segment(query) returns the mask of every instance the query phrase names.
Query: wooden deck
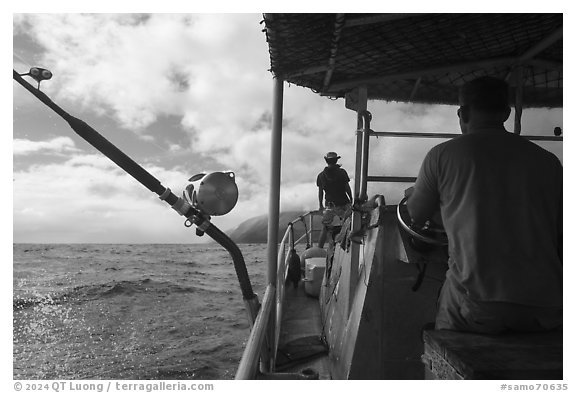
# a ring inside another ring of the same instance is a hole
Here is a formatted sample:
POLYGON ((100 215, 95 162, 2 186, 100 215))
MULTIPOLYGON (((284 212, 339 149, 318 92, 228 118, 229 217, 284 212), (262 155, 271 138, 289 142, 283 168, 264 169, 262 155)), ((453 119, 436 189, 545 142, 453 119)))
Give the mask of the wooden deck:
POLYGON ((326 346, 322 341, 322 325, 319 300, 307 295, 304 290, 304 283, 301 282, 296 290, 292 285, 286 285, 285 300, 283 314, 282 328, 280 335, 276 366, 278 372, 287 373, 300 373, 306 369, 314 369, 319 375, 319 379, 331 379, 328 364, 328 351, 326 346))
POLYGON ((559 380, 563 379, 563 340, 562 331, 556 331, 547 333, 484 335, 443 330, 430 330, 424 332, 425 352, 423 360, 427 367, 427 379, 524 379, 559 380))

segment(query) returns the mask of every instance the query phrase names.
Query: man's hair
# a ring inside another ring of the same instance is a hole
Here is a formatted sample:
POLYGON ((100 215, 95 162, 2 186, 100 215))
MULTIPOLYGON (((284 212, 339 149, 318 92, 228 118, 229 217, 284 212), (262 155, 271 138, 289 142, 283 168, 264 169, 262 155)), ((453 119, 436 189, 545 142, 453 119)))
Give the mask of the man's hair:
POLYGON ((483 76, 466 83, 460 88, 459 99, 461 106, 468 106, 475 109, 487 112, 499 112, 509 108, 509 91, 508 84, 503 80, 489 76, 483 76))
POLYGON ((332 165, 337 163, 338 159, 339 158, 333 157, 335 158, 325 158, 325 160, 328 165, 332 165))

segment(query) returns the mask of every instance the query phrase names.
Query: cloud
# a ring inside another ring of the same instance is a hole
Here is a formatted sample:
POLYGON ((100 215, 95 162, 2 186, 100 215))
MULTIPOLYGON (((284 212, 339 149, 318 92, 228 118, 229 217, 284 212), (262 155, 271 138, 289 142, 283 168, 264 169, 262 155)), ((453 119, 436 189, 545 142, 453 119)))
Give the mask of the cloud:
MULTIPOLYGON (((57 91, 58 99, 81 102, 85 108, 112 114, 124 127, 136 130, 145 128, 163 115, 179 115, 194 128, 201 129, 208 124, 230 124, 226 121, 220 122, 219 116, 237 120, 245 114, 246 106, 237 107, 242 100, 253 101, 245 95, 257 96, 263 81, 257 74, 266 75, 265 67, 253 67, 259 62, 267 61, 264 35, 256 28, 259 15, 234 15, 154 14, 147 16, 125 14, 30 14, 19 22, 30 25, 30 33, 45 50, 43 61, 50 65, 55 77, 51 88, 57 91), (237 44, 245 38, 252 43, 257 35, 261 40, 261 49, 237 44)), ((254 113, 261 111, 253 108, 254 113)))
MULTIPOLYGON (((233 162, 254 170, 252 177, 266 180, 265 170, 269 157, 268 145, 262 133, 269 134, 272 97, 272 81, 265 37, 258 25, 262 15, 253 14, 181 15, 155 14, 145 18, 139 15, 87 14, 33 14, 18 19, 29 26, 28 32, 44 48, 43 63, 49 64, 55 76, 46 87, 62 105, 79 104, 95 113, 112 115, 124 128, 132 129, 144 137, 141 130, 165 116, 180 116, 183 127, 191 137, 193 151, 209 155, 223 165, 233 162), (259 148, 246 158, 244 145, 259 148)), ((336 102, 316 96, 301 88, 286 86, 285 117, 290 124, 284 132, 286 145, 301 144, 303 135, 312 139, 327 129, 331 135, 325 143, 343 150, 354 136, 355 119, 352 111, 334 115, 333 107, 343 108, 343 100, 336 102)), ((320 142, 313 144, 307 142, 304 150, 321 157, 324 148, 320 142)))
MULTIPOLYGON (((110 113, 122 126, 138 131, 167 115, 180 117, 183 128, 190 135, 193 152, 209 155, 226 169, 233 167, 245 168, 244 175, 261 184, 268 182, 270 118, 272 99, 272 81, 265 37, 258 27, 261 15, 182 15, 154 14, 145 18, 139 15, 81 14, 43 14, 29 16, 32 33, 45 49, 44 61, 55 66, 52 87, 60 100, 79 102, 97 113, 110 113)), ((321 158, 327 150, 339 151, 345 166, 351 169, 353 161, 356 121, 354 112, 345 110, 343 100, 333 101, 310 93, 307 89, 286 85, 285 90, 284 118, 286 123, 283 139, 286 153, 283 180, 289 183, 307 177, 314 181, 316 169, 320 170, 323 165, 321 158), (311 171, 309 162, 315 162, 318 168, 311 171)), ((404 113, 393 117, 404 120, 409 117, 404 113)))
MULTIPOLYGON (((186 243, 208 241, 206 237, 198 238, 193 231, 184 227, 185 218, 176 213, 169 206, 106 158, 97 154, 77 154, 65 161, 41 165, 33 165, 23 170, 13 172, 13 217, 14 223, 13 234, 15 242, 89 242, 112 243, 120 242, 137 243, 186 243)), ((266 213, 261 207, 268 205, 268 192, 267 187, 237 177, 240 194, 239 203, 231 213, 225 216, 212 218, 212 222, 223 230, 227 230, 252 217, 266 213)), ((146 170, 161 181, 165 187, 170 187, 175 194, 180 196, 187 183, 188 173, 182 168, 167 169, 156 165, 144 165, 146 170)), ((293 193, 283 194, 283 200, 288 200, 293 207, 293 193)))
MULTIPOLYGON (((73 114, 82 111, 96 121, 92 125, 99 130, 97 121, 104 118, 138 135, 142 144, 163 141, 168 157, 150 164, 150 157, 131 145, 127 150, 166 186, 179 194, 190 175, 201 169, 234 171, 240 192, 238 206, 227 216, 213 218, 213 222, 224 229, 236 226, 243 220, 267 212, 268 200, 272 98, 273 86, 265 34, 261 32, 260 14, 151 14, 14 14, 15 64, 28 67, 23 49, 28 48, 40 65, 52 70, 54 77, 41 89, 73 114)), ((182 218, 103 156, 81 154, 68 137, 56 137, 46 141, 30 141, 14 120, 14 160, 32 159, 34 153, 75 154, 62 163, 18 169, 14 174, 14 234, 17 239, 31 239, 42 231, 53 238, 90 241, 188 242, 192 236, 189 231, 181 232, 182 218)), ((353 178, 357 122, 355 112, 344 109, 344 100, 331 100, 300 87, 286 84, 284 90, 284 115, 281 206, 285 210, 317 207, 316 176, 324 166, 323 155, 328 151, 339 152, 343 166, 353 178)), ((459 132, 454 107, 370 102, 368 108, 373 114, 371 128, 376 131, 459 132)), ((378 138, 371 153, 371 175, 414 176, 429 143, 425 142, 415 147, 412 139, 378 138)), ((525 111, 525 129, 550 129, 546 122, 561 119, 562 113, 536 117, 525 111)), ((34 97, 17 85, 14 91, 14 107, 23 106, 34 97)), ((383 188, 391 203, 401 195, 401 184, 383 188)), ((29 119, 46 121, 45 112, 37 111, 29 119)))
MULTIPOLYGON (((14 242, 93 242, 114 243, 119 241, 136 242, 185 242, 191 233, 182 233, 184 220, 150 192, 104 157, 96 155, 83 155, 74 157, 62 163, 33 166, 26 170, 14 172, 13 188, 15 197, 13 207, 14 229, 14 242)), ((149 167, 148 171, 157 173, 161 177, 171 180, 184 175, 175 171, 170 172, 156 167, 149 167)))
POLYGON ((47 141, 32 141, 24 139, 13 139, 13 154, 17 156, 20 155, 28 155, 34 153, 44 153, 60 155, 64 153, 70 153, 79 151, 75 146, 73 140, 67 137, 57 137, 47 141))

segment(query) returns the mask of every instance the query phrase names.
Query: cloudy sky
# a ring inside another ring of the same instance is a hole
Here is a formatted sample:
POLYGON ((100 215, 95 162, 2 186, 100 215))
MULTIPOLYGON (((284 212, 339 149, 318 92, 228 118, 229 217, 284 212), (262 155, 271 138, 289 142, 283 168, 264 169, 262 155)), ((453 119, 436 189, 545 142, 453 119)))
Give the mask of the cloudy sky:
MULTIPOLYGON (((272 86, 267 45, 261 24, 262 14, 13 14, 13 68, 23 74, 32 66, 48 68, 55 75, 40 88, 65 110, 87 122, 176 193, 181 194, 190 176, 203 171, 231 170, 235 172, 240 195, 238 204, 229 215, 214 218, 213 222, 223 230, 231 229, 244 220, 265 213, 268 202, 268 173, 272 86)), ((65 122, 14 81, 13 86, 13 242, 184 243, 198 241, 193 231, 184 227, 182 217, 74 133, 65 122)), ((325 166, 322 157, 326 151, 337 151, 344 166, 352 176, 355 114, 345 109, 343 100, 329 100, 297 86, 285 86, 282 187, 281 210, 317 209, 316 175, 325 166)), ((454 107, 381 103, 368 103, 373 116, 372 128, 377 131, 459 132, 454 107)), ((430 143, 408 148, 401 140, 376 141, 379 153, 371 174, 415 176, 420 162, 430 143)), ((524 111, 524 133, 549 135, 555 126, 563 127, 562 110, 524 111)), ((397 201, 406 185, 371 191, 383 191, 389 201, 397 201)), ((546 145, 552 150, 562 158, 561 147, 546 145)))

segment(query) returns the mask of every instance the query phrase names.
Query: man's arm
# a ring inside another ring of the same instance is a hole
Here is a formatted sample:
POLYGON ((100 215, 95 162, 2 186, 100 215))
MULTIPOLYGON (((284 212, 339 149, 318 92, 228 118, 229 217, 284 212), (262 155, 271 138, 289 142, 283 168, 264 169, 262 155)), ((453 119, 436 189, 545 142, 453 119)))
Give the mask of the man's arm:
POLYGON ((323 202, 324 195, 323 188, 319 186, 318 189, 318 196, 319 206, 319 210, 323 210, 324 209, 323 202))
POLYGON ((408 211, 414 223, 418 225, 422 225, 428 220, 432 218, 439 208, 439 192, 437 188, 437 180, 435 159, 433 153, 429 152, 426 156, 422 164, 415 184, 411 193, 407 192, 408 199, 407 204, 408 211))
POLYGON ((431 193, 423 192, 415 187, 407 202, 408 211, 413 222, 418 225, 423 225, 427 220, 431 219, 438 208, 438 198, 431 193))

